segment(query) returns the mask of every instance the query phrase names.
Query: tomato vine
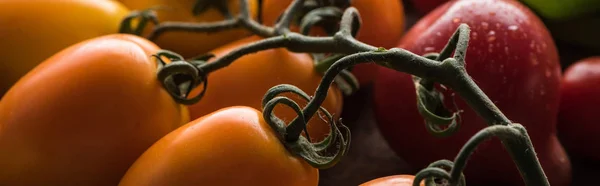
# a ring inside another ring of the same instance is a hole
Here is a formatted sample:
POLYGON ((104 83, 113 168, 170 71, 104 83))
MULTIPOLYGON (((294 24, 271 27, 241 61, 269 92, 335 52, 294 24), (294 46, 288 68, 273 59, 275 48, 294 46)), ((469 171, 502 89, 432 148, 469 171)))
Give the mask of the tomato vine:
MULTIPOLYGON (((433 178, 443 179, 454 185, 465 185, 465 180, 462 171, 470 155, 480 142, 493 137, 498 137, 512 157, 527 185, 549 185, 548 181, 538 159, 526 129, 522 125, 511 122, 476 84, 466 71, 465 64, 465 55, 469 42, 470 28, 465 24, 460 25, 442 52, 420 56, 400 48, 384 49, 368 45, 355 39, 354 35, 360 27, 361 22, 359 12, 353 7, 346 8, 341 16, 339 30, 330 36, 318 37, 293 32, 289 29, 294 18, 295 12, 302 10, 306 0, 295 0, 288 7, 273 27, 265 26, 250 18, 246 0, 240 0, 240 14, 219 22, 206 23, 163 22, 156 25, 148 37, 151 41, 164 32, 182 31, 189 32, 214 32, 234 28, 243 27, 264 38, 233 51, 208 63, 209 54, 188 62, 176 54, 166 53, 157 54, 158 58, 167 57, 174 62, 161 64, 158 77, 165 87, 177 101, 183 104, 192 104, 201 100, 202 92, 189 100, 188 96, 192 89, 203 84, 206 92, 207 77, 210 73, 225 67, 244 55, 275 48, 285 48, 292 52, 307 53, 330 53, 343 54, 328 64, 319 68, 327 69, 320 84, 312 98, 302 91, 292 85, 278 85, 268 91, 263 100, 263 113, 266 121, 280 136, 287 148, 317 168, 328 168, 338 162, 347 150, 349 143, 349 131, 341 122, 333 120, 330 113, 320 106, 327 95, 327 90, 335 78, 346 69, 360 63, 373 63, 402 72, 412 74, 417 88, 417 105, 421 114, 425 118, 427 127, 432 134, 441 137, 451 135, 459 128, 460 118, 460 111, 453 112, 450 117, 441 115, 440 112, 451 112, 442 105, 443 96, 434 89, 435 82, 454 90, 490 125, 473 136, 464 146, 453 162, 448 160, 441 160, 433 163, 416 175, 414 186, 425 178, 427 185, 434 185, 433 178), (299 134, 306 128, 307 120, 320 111, 326 115, 332 128, 330 135, 323 141, 314 143, 299 134), (284 104, 295 110, 299 115, 287 126, 278 118, 271 113, 276 104, 284 104), (277 95, 286 92, 294 93, 310 102, 303 108, 289 98, 277 95), (333 155, 324 155, 331 146, 339 147, 333 155)), ((155 20, 150 13, 137 13, 142 22, 155 20)), ((131 23, 124 24, 129 31, 142 30, 138 28, 131 28, 131 23)), ((335 12, 320 12, 325 16, 332 16, 335 12)), ((314 25, 314 22, 307 22, 304 27, 314 25)), ((138 26, 145 26, 147 23, 139 23, 138 26)), ((317 12, 310 16, 320 16, 317 12)), ((206 0, 198 0, 199 4, 206 0)), ((301 29, 305 34, 307 29, 301 29)))

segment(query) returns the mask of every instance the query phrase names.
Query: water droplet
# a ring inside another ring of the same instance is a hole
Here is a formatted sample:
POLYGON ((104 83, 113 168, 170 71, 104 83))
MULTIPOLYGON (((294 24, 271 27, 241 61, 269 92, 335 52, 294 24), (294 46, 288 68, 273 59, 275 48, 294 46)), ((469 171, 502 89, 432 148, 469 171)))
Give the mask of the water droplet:
POLYGON ((425 47, 424 50, 425 52, 429 52, 434 51, 435 48, 433 47, 425 47))
POLYGON ((508 27, 508 30, 515 31, 518 29, 518 26, 514 25, 512 25, 508 27))
POLYGON ((540 91, 540 95, 542 96, 546 94, 544 93, 546 93, 544 89, 542 89, 540 91))
POLYGON ((487 41, 490 42, 491 42, 495 41, 496 37, 495 36, 495 30, 494 32, 493 30, 489 32, 488 35, 487 41))
POLYGON ((551 77, 552 73, 552 71, 548 68, 547 67, 545 71, 545 75, 547 78, 551 77))
POLYGON ((493 47, 489 47, 488 50, 489 53, 493 53, 493 47))
POLYGON ((436 36, 439 36, 437 37, 441 36, 441 32, 436 32, 436 36))
POLYGON ((529 46, 531 49, 535 49, 535 41, 531 41, 531 44, 530 42, 529 46))
POLYGON ((546 43, 542 43, 542 48, 545 49, 547 48, 547 44, 546 43))
POLYGON ((451 21, 453 21, 453 23, 457 23, 460 22, 461 19, 459 18, 455 18, 451 21))
POLYGON ((489 24, 486 22, 481 22, 481 27, 482 25, 483 29, 488 29, 489 24))
POLYGON ((501 74, 504 70, 504 65, 502 64, 501 63, 499 67, 499 71, 501 74))
POLYGON ((505 84, 507 83, 507 78, 505 75, 502 79, 502 83, 505 84))
POLYGON ((510 54, 509 53, 509 49, 506 45, 504 48, 504 50, 506 55, 510 54))
POLYGON ((539 62, 536 55, 534 53, 530 53, 530 61, 533 66, 537 66, 539 63, 539 62))
POLYGON ((501 24, 499 23, 497 23, 495 24, 496 28, 500 28, 501 26, 501 24))
POLYGON ((478 35, 477 32, 472 32, 472 39, 475 40, 476 40, 478 35))
POLYGON ((491 16, 495 16, 497 14, 494 12, 489 12, 490 17, 491 16))

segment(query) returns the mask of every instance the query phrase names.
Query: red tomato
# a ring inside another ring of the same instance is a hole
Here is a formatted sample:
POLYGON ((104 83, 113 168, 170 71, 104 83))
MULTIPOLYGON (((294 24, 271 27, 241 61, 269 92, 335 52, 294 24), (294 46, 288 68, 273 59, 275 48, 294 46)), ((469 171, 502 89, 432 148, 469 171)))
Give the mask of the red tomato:
MULTIPOLYGON (((462 0, 447 3, 437 8, 417 23, 400 42, 399 47, 420 55, 431 52, 440 52, 460 23, 467 23, 472 30, 466 58, 466 69, 478 85, 512 122, 523 124, 527 128, 540 161, 552 185, 569 185, 571 178, 571 164, 556 136, 556 119, 560 94, 559 89, 561 74, 556 46, 545 26, 531 11, 517 1, 489 0, 462 0)), ((454 159, 458 152, 468 139, 478 131, 487 125, 459 96, 455 98, 459 109, 464 110, 461 114, 462 123, 458 132, 452 136, 444 138, 436 138, 427 132, 423 119, 417 111, 414 85, 409 75, 388 69, 382 68, 378 74, 374 87, 375 113, 377 121, 384 136, 397 154, 413 165, 415 169, 420 169, 439 159, 454 159)), ((481 145, 473 155, 466 167, 465 174, 468 183, 476 185, 495 183, 502 185, 522 185, 523 182, 515 165, 505 149, 496 138, 481 145)), ((451 90, 445 93, 446 100, 451 100, 451 90)))
POLYGON ((301 158, 289 152, 279 139, 278 134, 264 121, 262 112, 250 107, 236 106, 221 109, 191 122, 166 135, 146 151, 131 167, 120 182, 119 186, 179 186, 190 185, 225 186, 232 185, 291 186, 317 186, 320 172, 301 158))
MULTIPOLYGON (((404 31, 404 9, 401 0, 378 0, 376 4, 371 0, 352 0, 351 5, 359 11, 362 21, 362 25, 357 37, 357 39, 368 44, 378 47, 390 48, 395 46, 400 39, 404 31)), ((264 0, 262 7, 262 19, 265 25, 273 25, 278 18, 293 0, 264 0)), ((374 64, 360 64, 355 66, 352 72, 356 77, 361 85, 366 85, 370 83, 375 75, 378 66, 374 64)))
POLYGON ((570 154, 574 157, 588 159, 597 161, 600 160, 600 151, 596 148, 591 147, 590 145, 600 144, 600 127, 596 119, 599 110, 595 107, 600 103, 600 76, 600 56, 596 56, 583 59, 575 63, 566 69, 562 80, 561 91, 561 97, 558 127, 558 133, 561 140, 570 154))
MULTIPOLYGON (((413 186, 413 184, 415 176, 411 175, 395 175, 391 176, 388 176, 375 179, 364 183, 358 186, 413 186)), ((418 185, 422 186, 425 186, 424 181, 423 181, 418 185)))
POLYGON ((422 14, 424 14, 428 13, 433 10, 437 7, 449 1, 450 0, 410 0, 410 1, 418 12, 422 14))

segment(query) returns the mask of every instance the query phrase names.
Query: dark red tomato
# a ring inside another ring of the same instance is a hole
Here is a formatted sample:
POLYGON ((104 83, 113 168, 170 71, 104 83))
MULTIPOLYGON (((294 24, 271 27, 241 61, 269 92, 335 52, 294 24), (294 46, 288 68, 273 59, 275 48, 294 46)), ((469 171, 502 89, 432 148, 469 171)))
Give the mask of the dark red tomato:
POLYGON ((559 114, 558 133, 561 141, 572 157, 581 158, 598 161, 600 160, 600 150, 589 145, 600 144, 600 126, 597 121, 598 111, 597 107, 600 103, 600 56, 596 56, 583 59, 575 63, 566 69, 562 80, 561 91, 561 98, 559 114))
POLYGON ((431 11, 437 7, 450 0, 410 0, 414 7, 419 13, 424 14, 425 14, 431 11))
MULTIPOLYGON (((488 0, 463 0, 449 2, 437 8, 418 22, 400 42, 399 47, 420 55, 431 52, 440 52, 460 23, 467 23, 472 30, 466 58, 467 71, 479 86, 502 111, 514 122, 522 124, 527 128, 540 161, 551 184, 559 186, 569 184, 571 179, 571 164, 563 148, 556 137, 556 122, 559 100, 559 89, 561 74, 556 46, 549 33, 539 18, 523 5, 516 1, 488 0)), ((423 119, 417 111, 415 90, 410 75, 382 68, 374 84, 374 108, 377 121, 384 136, 396 153, 410 163, 417 169, 425 168, 429 163, 441 159, 454 159, 461 147, 478 131, 487 125, 459 96, 454 97, 459 108, 465 111, 461 113, 461 127, 457 133, 447 138, 436 138, 427 132, 423 119)), ((479 146, 466 167, 465 174, 469 185, 488 185, 492 183, 500 185, 523 185, 522 178, 508 153, 496 138, 479 146)), ((446 91, 445 96, 450 100, 452 91, 446 91)))

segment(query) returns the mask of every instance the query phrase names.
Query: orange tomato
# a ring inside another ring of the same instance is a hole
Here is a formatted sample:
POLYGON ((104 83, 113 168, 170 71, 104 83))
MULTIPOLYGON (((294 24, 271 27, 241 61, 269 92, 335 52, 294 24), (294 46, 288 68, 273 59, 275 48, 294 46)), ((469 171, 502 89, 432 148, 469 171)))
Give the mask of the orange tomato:
MULTIPOLYGON (((204 96, 198 103, 188 106, 191 118, 195 119, 225 107, 240 105, 252 107, 256 109, 262 110, 262 99, 266 92, 274 86, 281 84, 291 84, 296 86, 311 95, 315 92, 317 87, 321 80, 322 76, 314 70, 314 64, 310 55, 290 52, 285 49, 270 49, 246 55, 238 59, 228 66, 210 73, 208 76, 208 85, 204 96)), ((334 85, 329 90, 328 95, 322 106, 331 113, 339 116, 342 109, 342 98, 341 91, 334 85)), ((328 123, 322 120, 315 114, 307 126, 310 136, 314 140, 320 140, 326 137, 330 131, 330 127, 328 123)), ((234 42, 214 50, 211 53, 215 54, 216 58, 223 56, 235 49, 262 38, 257 36, 253 36, 248 38, 234 42)), ((285 121, 290 121, 297 116, 296 112, 286 106, 278 105, 274 113, 285 121)), ((292 94, 290 97, 302 105, 307 102, 292 94)), ((198 94, 203 88, 197 88, 192 92, 192 96, 198 94)))
POLYGON ((212 185, 236 185, 287 186, 309 186, 318 184, 318 169, 312 167, 302 159, 291 154, 282 144, 274 131, 264 120, 261 112, 251 107, 237 106, 221 109, 191 122, 166 135, 146 151, 131 167, 120 182, 119 186, 141 186, 212 185))
MULTIPOLYGON (((187 58, 196 56, 207 52, 220 46, 251 35, 252 33, 244 28, 238 28, 212 33, 206 33, 184 32, 179 31, 175 32, 165 32, 153 42, 162 48, 173 51, 187 58)), ((196 16, 192 14, 192 10, 195 0, 120 0, 124 5, 133 10, 141 10, 159 6, 164 7, 156 11, 159 22, 172 21, 196 23, 207 23, 225 20, 225 17, 215 8, 210 8, 196 16)), ((228 0, 228 6, 232 16, 236 16, 239 12, 239 0, 228 0)), ((258 4, 257 0, 249 0, 249 7, 251 18, 256 18, 258 14, 258 4)), ((152 26, 148 26, 144 33, 147 34, 151 31, 152 26)))
POLYGON ((104 35, 116 33, 123 18, 129 11, 126 7, 116 1, 108 0, 71 0, 67 1, 47 0, 0 0, 0 55, 3 59, 0 63, 0 97, 25 74, 47 58, 69 46, 84 40, 104 35))
MULTIPOLYGON (((351 5, 359 11, 362 22, 362 24, 357 36, 358 40, 377 47, 391 48, 396 46, 400 39, 404 31, 405 22, 403 5, 401 0, 378 0, 376 4, 371 0, 352 0, 351 5)), ((264 0, 262 6, 262 19, 265 25, 274 25, 277 19, 293 0, 264 0)), ((378 67, 376 64, 358 64, 352 71, 361 85, 369 84, 373 79, 378 67)))
POLYGON ((156 45, 142 38, 132 35, 114 34, 80 42, 63 50, 46 60, 27 74, 10 89, 0 102, 0 166, 0 184, 5 185, 52 185, 71 186, 116 185, 129 167, 145 150, 162 137, 186 122, 185 108, 174 101, 157 80, 155 60, 149 56, 159 49, 156 45))
MULTIPOLYGON (((413 185, 415 176, 411 175, 395 175, 391 176, 388 176, 375 179, 364 183, 358 186, 411 186, 413 185)), ((420 182, 420 186, 425 186, 424 181, 420 182)))

